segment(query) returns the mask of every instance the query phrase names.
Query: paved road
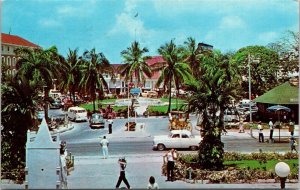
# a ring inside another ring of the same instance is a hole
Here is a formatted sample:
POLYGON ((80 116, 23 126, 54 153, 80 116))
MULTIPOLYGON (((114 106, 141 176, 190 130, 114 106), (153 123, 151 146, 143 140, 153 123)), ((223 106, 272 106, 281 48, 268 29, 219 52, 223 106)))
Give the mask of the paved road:
MULTIPOLYGON (((104 129, 90 129, 88 123, 89 122, 77 123, 73 123, 74 129, 61 134, 61 139, 66 141, 68 150, 75 156, 94 156, 99 155, 101 150, 99 145, 100 137, 106 135, 110 141, 110 147, 109 149, 110 155, 125 154, 145 154, 154 153, 158 152, 152 150, 152 140, 154 135, 168 134, 169 132, 167 128, 168 122, 168 118, 164 117, 165 118, 137 118, 135 121, 145 123, 146 127, 145 130, 145 134, 143 137, 125 138, 119 138, 110 139, 108 133, 107 124, 104 129)), ((266 151, 285 152, 289 150, 289 143, 278 143, 274 144, 264 143, 259 143, 249 135, 249 130, 244 133, 239 133, 236 131, 231 131, 226 135, 222 136, 225 151, 254 152, 258 152, 259 150, 266 151)), ((115 119, 113 126, 113 134, 117 131, 124 131, 124 126, 128 119, 115 119)), ((194 135, 198 135, 200 131, 193 130, 194 135)), ((192 117, 192 122, 195 126, 196 119, 192 117)), ((130 119, 134 121, 134 118, 130 119)))

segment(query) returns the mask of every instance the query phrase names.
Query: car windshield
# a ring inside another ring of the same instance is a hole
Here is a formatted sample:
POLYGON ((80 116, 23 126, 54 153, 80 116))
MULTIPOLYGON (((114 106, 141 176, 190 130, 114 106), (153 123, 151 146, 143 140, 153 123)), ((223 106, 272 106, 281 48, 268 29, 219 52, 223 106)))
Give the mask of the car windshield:
POLYGON ((95 119, 101 119, 102 118, 101 115, 97 114, 92 116, 94 120, 95 119))

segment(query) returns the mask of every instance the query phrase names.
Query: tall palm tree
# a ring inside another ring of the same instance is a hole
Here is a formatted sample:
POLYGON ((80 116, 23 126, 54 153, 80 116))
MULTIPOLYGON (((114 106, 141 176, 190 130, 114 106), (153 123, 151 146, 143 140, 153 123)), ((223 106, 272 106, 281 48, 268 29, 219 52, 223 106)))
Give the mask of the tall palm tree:
POLYGON ((184 54, 182 49, 181 48, 177 48, 172 39, 170 42, 171 43, 167 43, 159 48, 158 51, 159 53, 163 58, 165 62, 164 63, 160 63, 160 62, 153 65, 153 71, 161 71, 161 74, 156 84, 156 86, 160 86, 163 82, 163 87, 168 90, 169 94, 169 101, 168 112, 170 112, 171 106, 171 90, 173 82, 176 89, 177 90, 179 90, 180 85, 185 81, 191 79, 192 77, 190 68, 188 64, 184 63, 184 54))
POLYGON ((70 97, 71 101, 73 98, 73 102, 75 102, 75 92, 78 91, 79 91, 79 84, 82 77, 81 78, 80 65, 84 63, 83 62, 82 58, 78 55, 78 49, 73 50, 69 49, 66 59, 63 62, 65 68, 67 68, 63 71, 65 71, 62 76, 62 79, 60 85, 59 85, 61 89, 65 89, 70 92, 70 97))
POLYGON ((184 56, 186 57, 185 60, 186 63, 189 64, 190 68, 194 68, 191 71, 193 76, 197 76, 199 69, 200 65, 200 60, 201 52, 198 48, 195 39, 191 37, 189 37, 184 43, 184 56))
POLYGON ((223 168, 223 152, 224 154, 223 144, 221 141, 221 132, 223 125, 223 120, 224 114, 222 114, 227 106, 230 102, 230 98, 236 96, 236 89, 235 76, 229 76, 228 73, 230 72, 227 59, 218 52, 214 52, 212 55, 203 57, 201 68, 205 74, 197 76, 196 81, 187 81, 188 90, 193 92, 191 97, 189 99, 189 111, 194 111, 202 115, 202 131, 203 139, 200 144, 199 155, 199 163, 202 169, 213 169, 217 170, 223 168), (218 110, 221 114, 217 115, 218 110))
POLYGON ((18 70, 16 77, 22 76, 26 77, 29 81, 39 81, 38 89, 44 92, 44 98, 45 100, 44 105, 45 117, 48 121, 48 110, 49 96, 49 92, 53 85, 53 78, 60 78, 61 70, 60 57, 56 48, 57 47, 53 46, 48 49, 44 50, 43 49, 39 49, 19 48, 15 50, 16 54, 20 58, 17 62, 16 66, 18 70))
POLYGON ((138 85, 140 82, 144 83, 146 79, 146 76, 150 78, 152 76, 152 72, 150 67, 147 63, 146 60, 150 57, 148 56, 144 56, 143 54, 148 52, 148 49, 144 47, 145 48, 141 48, 138 42, 134 41, 131 45, 131 47, 129 47, 121 52, 121 55, 123 59, 124 64, 119 67, 120 73, 122 77, 125 77, 125 81, 129 81, 132 82, 134 77, 138 85))
POLYGON ((80 69, 82 74, 82 78, 79 85, 83 87, 83 89, 91 95, 91 98, 93 102, 93 108, 94 112, 96 109, 95 105, 96 95, 96 89, 98 88, 101 94, 105 93, 104 92, 104 88, 108 88, 108 86, 104 78, 104 73, 110 74, 113 78, 114 76, 113 69, 109 62, 106 58, 103 53, 96 53, 96 51, 94 47, 93 49, 89 51, 85 51, 83 55, 83 59, 84 63, 80 65, 80 69))

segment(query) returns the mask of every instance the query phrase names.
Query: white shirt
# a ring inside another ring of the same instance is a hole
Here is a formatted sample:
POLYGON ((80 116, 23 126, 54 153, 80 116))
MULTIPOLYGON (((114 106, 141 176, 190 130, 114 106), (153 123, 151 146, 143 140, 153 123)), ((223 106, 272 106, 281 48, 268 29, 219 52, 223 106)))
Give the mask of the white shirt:
POLYGON ((263 129, 261 125, 262 124, 258 124, 257 129, 258 127, 259 133, 263 133, 262 130, 263 129))
POLYGON ((273 130, 273 122, 271 120, 269 123, 270 130, 273 130))
POLYGON ((108 146, 109 141, 107 139, 103 139, 100 141, 100 145, 101 144, 103 148, 108 146))
POLYGON ((147 187, 147 189, 159 189, 159 187, 157 183, 151 184, 149 183, 147 187))
POLYGON ((113 120, 111 119, 106 120, 108 121, 108 124, 113 124, 113 120))
POLYGON ((167 160, 170 161, 174 161, 172 152, 168 152, 167 155, 167 160))

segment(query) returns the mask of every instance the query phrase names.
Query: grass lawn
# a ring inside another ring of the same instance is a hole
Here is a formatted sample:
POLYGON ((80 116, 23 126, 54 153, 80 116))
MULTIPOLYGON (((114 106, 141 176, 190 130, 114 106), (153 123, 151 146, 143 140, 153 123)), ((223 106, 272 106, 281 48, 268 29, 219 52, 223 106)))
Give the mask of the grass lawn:
MULTIPOLYGON (((281 161, 275 160, 268 160, 267 163, 264 163, 260 164, 258 160, 242 160, 240 161, 225 161, 224 164, 226 166, 233 166, 237 168, 243 169, 244 168, 257 169, 262 170, 273 171, 273 173, 275 169, 275 165, 281 161)), ((292 159, 288 160, 281 160, 286 163, 290 166, 291 172, 293 174, 298 174, 298 159, 292 159)))
MULTIPOLYGON (((168 110, 168 105, 165 105, 161 106, 148 106, 148 111, 151 112, 157 112, 166 114, 168 110)), ((171 110, 172 110, 176 109, 176 105, 174 104, 171 105, 171 110)), ((180 109, 183 104, 178 104, 178 109, 180 109)))
MULTIPOLYGON (((178 97, 177 102, 178 100, 178 104, 189 103, 185 100, 183 99, 179 99, 178 97)), ((163 102, 169 102, 169 98, 161 98, 159 99, 163 102)), ((176 98, 171 98, 171 103, 177 104, 176 103, 176 98)))

